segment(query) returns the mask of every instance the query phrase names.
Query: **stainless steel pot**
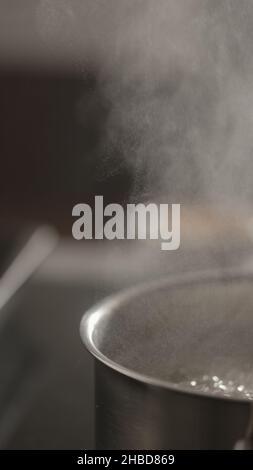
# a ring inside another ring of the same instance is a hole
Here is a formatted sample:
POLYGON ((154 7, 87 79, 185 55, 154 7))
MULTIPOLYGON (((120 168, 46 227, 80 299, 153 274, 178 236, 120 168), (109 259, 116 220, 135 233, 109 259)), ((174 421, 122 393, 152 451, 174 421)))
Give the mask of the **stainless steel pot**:
POLYGON ((253 276, 228 272, 224 273, 202 273, 164 280, 135 287, 108 299, 85 314, 81 324, 81 336, 87 348, 95 356, 96 398, 96 448, 101 449, 231 449, 239 439, 245 436, 253 397, 253 276))

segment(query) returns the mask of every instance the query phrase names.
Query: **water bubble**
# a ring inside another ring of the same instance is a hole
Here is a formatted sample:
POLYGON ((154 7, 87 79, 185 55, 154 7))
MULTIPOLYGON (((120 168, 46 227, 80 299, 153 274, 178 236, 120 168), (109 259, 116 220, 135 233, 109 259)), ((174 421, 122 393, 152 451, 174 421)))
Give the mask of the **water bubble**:
POLYGON ((219 388, 224 391, 228 388, 224 385, 222 384, 221 384, 220 383, 219 388))
POLYGON ((219 378, 217 376, 213 376, 212 378, 214 382, 218 382, 219 380, 219 378))

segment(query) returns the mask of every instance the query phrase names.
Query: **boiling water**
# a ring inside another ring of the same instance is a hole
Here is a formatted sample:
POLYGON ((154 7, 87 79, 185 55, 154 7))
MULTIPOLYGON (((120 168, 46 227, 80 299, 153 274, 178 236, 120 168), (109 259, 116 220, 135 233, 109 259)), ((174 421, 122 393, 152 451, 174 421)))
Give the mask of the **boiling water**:
POLYGON ((174 384, 178 389, 224 397, 230 397, 243 400, 253 400, 253 343, 252 339, 253 323, 253 298, 252 279, 241 278, 203 282, 170 288, 165 285, 159 289, 146 292, 121 306, 103 327, 103 334, 98 346, 104 354, 115 362, 148 377, 174 384))
POLYGON ((241 399, 253 400, 253 376, 247 376, 243 373, 238 373, 238 371, 231 371, 227 374, 222 376, 220 375, 194 374, 191 376, 187 375, 183 368, 170 376, 170 380, 176 385, 181 388, 183 387, 191 391, 198 392, 202 392, 219 396, 231 397, 241 399))

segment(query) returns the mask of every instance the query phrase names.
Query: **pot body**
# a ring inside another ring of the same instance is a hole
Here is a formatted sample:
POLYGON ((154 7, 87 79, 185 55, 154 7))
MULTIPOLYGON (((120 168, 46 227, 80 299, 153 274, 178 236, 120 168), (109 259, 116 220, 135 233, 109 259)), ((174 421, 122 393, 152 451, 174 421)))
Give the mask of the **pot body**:
POLYGON ((156 386, 149 385, 122 374, 95 360, 96 412, 96 449, 140 449, 144 450, 163 449, 233 449, 235 443, 245 435, 250 411, 250 404, 243 402, 213 398, 180 392, 156 386))
POLYGON ((95 359, 96 419, 96 449, 233 449, 238 441, 248 435, 248 425, 253 398, 250 394, 252 389, 251 377, 253 352, 252 333, 253 326, 252 307, 253 297, 252 276, 230 273, 199 273, 178 279, 166 279, 136 287, 111 297, 87 312, 81 323, 81 335, 84 343, 95 359), (218 378, 225 388, 232 383, 235 391, 229 394, 214 387, 209 380, 207 390, 188 387, 194 382, 201 385, 204 377, 214 379, 218 378), (236 392, 243 385, 244 392, 238 396, 236 392))

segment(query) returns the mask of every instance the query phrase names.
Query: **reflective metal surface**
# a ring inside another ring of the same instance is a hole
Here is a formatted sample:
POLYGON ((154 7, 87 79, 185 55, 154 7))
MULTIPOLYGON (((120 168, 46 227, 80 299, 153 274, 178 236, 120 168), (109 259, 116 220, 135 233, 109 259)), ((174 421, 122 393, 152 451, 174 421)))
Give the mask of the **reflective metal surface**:
POLYGON ((103 449, 232 449, 237 441, 244 435, 248 419, 249 409, 247 404, 192 395, 158 387, 153 387, 122 375, 100 363, 96 362, 96 449, 103 449))
POLYGON ((96 444, 98 449, 128 448, 133 449, 232 449, 238 440, 244 437, 248 423, 251 400, 243 391, 253 383, 252 364, 253 351, 252 338, 253 317, 251 308, 253 301, 252 276, 227 272, 190 275, 172 280, 164 280, 131 289, 111 298, 88 312, 81 323, 81 335, 86 345, 96 358, 96 444), (222 384, 221 388, 196 388, 197 378, 202 374, 212 377, 222 384))

